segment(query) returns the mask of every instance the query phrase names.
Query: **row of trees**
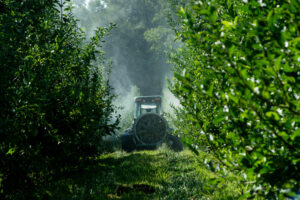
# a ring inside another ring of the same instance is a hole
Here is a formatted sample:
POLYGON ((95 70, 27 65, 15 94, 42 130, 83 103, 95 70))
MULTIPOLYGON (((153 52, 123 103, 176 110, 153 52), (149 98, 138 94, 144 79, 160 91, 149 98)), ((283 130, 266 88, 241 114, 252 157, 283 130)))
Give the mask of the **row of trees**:
POLYGON ((185 47, 180 49, 172 55, 175 75, 172 89, 174 93, 180 100, 183 107, 179 115, 183 127, 188 132, 187 137, 191 139, 191 143, 198 145, 208 144, 211 152, 217 157, 224 167, 233 171, 240 170, 244 173, 246 180, 255 182, 243 198, 248 198, 252 195, 262 196, 269 199, 291 196, 300 189, 300 131, 299 127, 300 121, 300 28, 300 5, 298 0, 283 1, 271 0, 262 1, 212 0, 195 1, 190 0, 183 6, 178 8, 178 26, 174 28, 178 37, 185 43, 185 47))
POLYGON ((111 28, 98 28, 94 36, 89 43, 85 43, 85 37, 83 33, 78 27, 69 7, 56 0, 42 0, 38 1, 28 0, 10 0, 8 1, 0 1, 0 96, 0 199, 45 199, 49 196, 42 184, 52 181, 66 173, 81 167, 85 161, 98 155, 102 152, 101 147, 102 136, 110 134, 115 130, 117 123, 112 119, 114 110, 112 103, 113 97, 106 77, 104 67, 106 62, 103 53, 100 49, 104 36, 111 28))

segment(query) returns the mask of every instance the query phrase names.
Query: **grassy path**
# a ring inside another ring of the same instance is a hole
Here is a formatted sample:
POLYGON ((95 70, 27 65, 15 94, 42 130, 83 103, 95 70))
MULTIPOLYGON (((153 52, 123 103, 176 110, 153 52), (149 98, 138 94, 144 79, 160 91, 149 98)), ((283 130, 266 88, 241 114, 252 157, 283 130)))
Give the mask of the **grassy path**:
POLYGON ((61 188, 56 193, 61 196, 50 195, 56 199, 98 199, 102 200, 125 199, 131 200, 135 199, 139 200, 168 199, 190 200, 203 199, 238 199, 238 191, 235 185, 224 179, 224 182, 214 182, 215 174, 205 165, 198 162, 193 153, 187 150, 177 153, 171 151, 165 148, 155 151, 142 151, 129 154, 123 152, 119 152, 103 155, 94 166, 73 174, 71 178, 57 183, 55 188, 61 188))

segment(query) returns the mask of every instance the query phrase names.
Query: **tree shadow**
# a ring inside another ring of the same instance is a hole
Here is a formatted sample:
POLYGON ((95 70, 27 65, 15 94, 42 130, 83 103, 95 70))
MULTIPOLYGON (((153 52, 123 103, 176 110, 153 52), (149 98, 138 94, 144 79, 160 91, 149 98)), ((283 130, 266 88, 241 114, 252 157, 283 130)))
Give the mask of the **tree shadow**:
POLYGON ((153 199, 155 192, 160 185, 163 185, 165 180, 159 178, 155 175, 159 166, 157 164, 164 154, 151 154, 143 152, 137 152, 130 154, 120 156, 122 157, 108 156, 94 161, 85 167, 77 169, 48 184, 45 189, 46 191, 42 199, 109 199, 153 199))

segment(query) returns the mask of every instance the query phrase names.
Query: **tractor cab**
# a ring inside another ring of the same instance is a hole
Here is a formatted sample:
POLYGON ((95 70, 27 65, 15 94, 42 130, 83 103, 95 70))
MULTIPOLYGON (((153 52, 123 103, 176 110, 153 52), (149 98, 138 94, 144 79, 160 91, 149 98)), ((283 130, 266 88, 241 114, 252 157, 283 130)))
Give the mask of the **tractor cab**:
POLYGON ((172 134, 171 128, 168 125, 166 119, 162 115, 162 96, 139 96, 134 98, 134 121, 131 128, 127 129, 126 132, 121 135, 121 143, 122 149, 128 152, 132 152, 134 150, 147 150, 145 149, 153 150, 163 144, 161 143, 166 143, 169 147, 175 151, 183 151, 183 145, 178 137, 172 134))
POLYGON ((139 97, 135 97, 134 116, 135 121, 140 115, 147 113, 155 113, 161 115, 162 111, 161 104, 162 99, 161 96, 137 96, 139 97))

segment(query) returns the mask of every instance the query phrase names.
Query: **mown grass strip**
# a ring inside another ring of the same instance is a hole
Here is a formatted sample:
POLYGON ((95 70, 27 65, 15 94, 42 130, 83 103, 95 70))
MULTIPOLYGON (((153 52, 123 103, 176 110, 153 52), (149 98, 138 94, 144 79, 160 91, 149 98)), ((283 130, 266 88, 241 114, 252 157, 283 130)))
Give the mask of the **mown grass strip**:
POLYGON ((197 158, 189 149, 179 153, 173 152, 164 147, 156 151, 143 151, 135 152, 130 154, 119 151, 101 156, 95 164, 83 170, 74 173, 70 178, 61 180, 54 184, 49 185, 52 189, 52 197, 60 199, 83 199, 102 200, 106 199, 110 200, 119 199, 143 199, 147 200, 160 199, 178 199, 182 200, 209 199, 238 199, 242 191, 237 187, 237 183, 233 183, 225 178, 219 179, 215 172, 211 172, 210 167, 198 162, 206 156, 201 152, 197 158))

